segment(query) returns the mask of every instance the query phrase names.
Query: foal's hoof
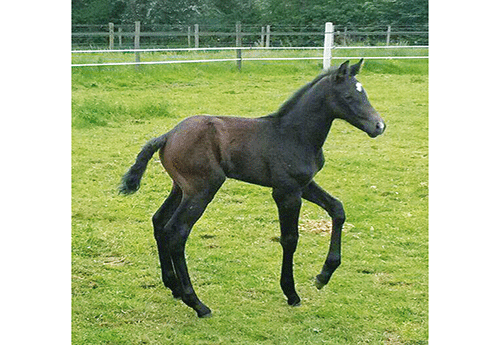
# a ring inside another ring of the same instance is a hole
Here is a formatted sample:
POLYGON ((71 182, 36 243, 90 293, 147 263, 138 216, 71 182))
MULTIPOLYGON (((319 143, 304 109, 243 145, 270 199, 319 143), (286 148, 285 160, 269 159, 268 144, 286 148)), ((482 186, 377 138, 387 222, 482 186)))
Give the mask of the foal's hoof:
POLYGON ((299 297, 298 296, 288 299, 288 304, 291 306, 297 307, 301 305, 301 301, 299 297))
POLYGON ((212 313, 210 311, 208 314, 200 315, 197 316, 200 318, 210 318, 212 317, 212 313))
POLYGON ((199 318, 208 318, 212 316, 211 310, 207 307, 205 307, 198 311, 197 312, 199 318))
POLYGON ((321 282, 318 277, 316 277, 315 282, 316 283, 314 283, 317 289, 319 290, 323 288, 326 284, 326 283, 321 282))

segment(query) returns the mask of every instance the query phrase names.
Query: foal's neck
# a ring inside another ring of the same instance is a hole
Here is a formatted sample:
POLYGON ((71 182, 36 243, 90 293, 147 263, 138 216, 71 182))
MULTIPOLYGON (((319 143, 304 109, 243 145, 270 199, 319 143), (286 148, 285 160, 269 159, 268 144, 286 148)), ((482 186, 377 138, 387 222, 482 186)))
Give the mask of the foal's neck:
POLYGON ((289 137, 300 141, 300 144, 308 146, 312 148, 316 151, 320 150, 326 139, 332 124, 334 118, 326 106, 325 95, 326 86, 321 84, 327 82, 326 80, 319 82, 304 94, 300 100, 282 119, 281 123, 285 134, 289 137))

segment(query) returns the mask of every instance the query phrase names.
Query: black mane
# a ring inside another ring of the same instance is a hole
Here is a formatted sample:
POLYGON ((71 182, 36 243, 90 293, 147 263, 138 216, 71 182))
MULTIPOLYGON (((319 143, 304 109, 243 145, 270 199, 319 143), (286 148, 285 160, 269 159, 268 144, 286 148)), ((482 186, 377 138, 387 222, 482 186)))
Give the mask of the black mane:
POLYGON ((288 113, 298 102, 305 93, 309 90, 317 83, 324 78, 324 77, 334 73, 338 68, 332 68, 324 72, 319 75, 312 81, 305 85, 297 91, 296 91, 294 95, 289 98, 285 103, 283 103, 277 111, 266 116, 267 117, 275 117, 277 118, 282 117, 288 113))

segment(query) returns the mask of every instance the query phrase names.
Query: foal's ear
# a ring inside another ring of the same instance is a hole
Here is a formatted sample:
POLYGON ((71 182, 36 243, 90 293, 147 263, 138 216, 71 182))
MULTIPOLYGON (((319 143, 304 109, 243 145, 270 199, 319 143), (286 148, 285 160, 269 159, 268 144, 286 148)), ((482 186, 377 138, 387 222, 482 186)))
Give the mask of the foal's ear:
POLYGON ((346 61, 340 65, 335 73, 334 78, 335 81, 339 83, 343 82, 349 75, 349 61, 346 61))
POLYGON ((357 75, 362 68, 364 64, 364 59, 362 58, 358 63, 352 66, 351 65, 350 75, 354 76, 357 75))

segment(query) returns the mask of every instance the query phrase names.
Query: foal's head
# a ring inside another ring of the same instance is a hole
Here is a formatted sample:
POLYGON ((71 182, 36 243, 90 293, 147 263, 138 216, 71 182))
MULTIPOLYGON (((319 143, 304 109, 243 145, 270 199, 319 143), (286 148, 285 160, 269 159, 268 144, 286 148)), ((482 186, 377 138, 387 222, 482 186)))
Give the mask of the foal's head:
POLYGON ((356 80, 355 76, 360 70, 362 65, 363 59, 361 59, 358 64, 349 67, 349 61, 344 62, 338 69, 333 71, 329 77, 331 82, 331 90, 328 94, 327 98, 327 104, 331 109, 335 118, 339 118, 345 120, 354 126, 365 132, 371 137, 375 137, 383 133, 386 127, 384 121, 370 103, 366 93, 360 82, 356 80))

